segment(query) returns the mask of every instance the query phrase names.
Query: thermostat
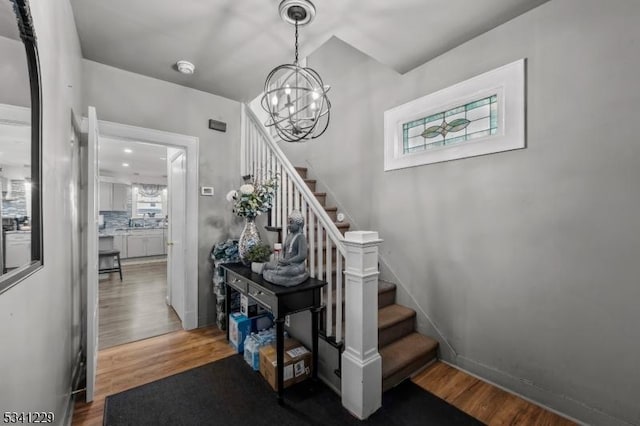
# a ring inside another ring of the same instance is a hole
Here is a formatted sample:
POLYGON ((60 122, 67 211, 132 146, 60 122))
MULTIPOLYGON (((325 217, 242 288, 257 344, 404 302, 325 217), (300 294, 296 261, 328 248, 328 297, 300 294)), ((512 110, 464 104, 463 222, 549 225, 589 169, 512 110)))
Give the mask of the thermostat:
POLYGON ((201 195, 204 196, 213 196, 214 194, 214 188, 212 187, 207 187, 203 186, 202 188, 201 186, 201 195))

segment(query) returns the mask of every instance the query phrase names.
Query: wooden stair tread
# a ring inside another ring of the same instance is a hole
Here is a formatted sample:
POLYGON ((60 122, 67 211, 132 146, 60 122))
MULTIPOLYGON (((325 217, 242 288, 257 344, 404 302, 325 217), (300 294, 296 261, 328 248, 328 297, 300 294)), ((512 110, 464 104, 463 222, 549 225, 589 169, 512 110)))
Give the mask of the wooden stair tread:
POLYGON ((399 371, 405 366, 414 363, 422 358, 434 358, 438 345, 438 341, 415 332, 403 337, 389 344, 379 350, 382 360, 382 373, 383 381, 399 371))
POLYGON ((408 319, 416 317, 416 313, 414 310, 401 305, 396 304, 392 304, 379 309, 378 310, 378 329, 380 330, 388 328, 392 326, 408 319))
POLYGON ((384 293, 390 291, 394 291, 396 288, 396 284, 386 281, 382 280, 378 280, 378 293, 384 293))

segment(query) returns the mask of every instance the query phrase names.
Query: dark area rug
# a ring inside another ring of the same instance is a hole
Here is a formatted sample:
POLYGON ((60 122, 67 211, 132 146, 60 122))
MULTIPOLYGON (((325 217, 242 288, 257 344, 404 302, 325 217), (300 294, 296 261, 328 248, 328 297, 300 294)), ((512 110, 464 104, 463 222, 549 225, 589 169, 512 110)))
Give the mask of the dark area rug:
POLYGON ((104 424, 112 426, 121 425, 139 426, 144 425, 220 425, 229 426, 268 425, 272 426, 329 425, 419 426, 432 425, 479 425, 483 424, 439 398, 408 381, 385 393, 382 408, 365 421, 360 421, 351 415, 342 407, 340 397, 322 383, 308 380, 285 390, 285 406, 278 405, 275 393, 259 373, 252 371, 239 354, 234 356, 107 397, 105 403, 104 424))

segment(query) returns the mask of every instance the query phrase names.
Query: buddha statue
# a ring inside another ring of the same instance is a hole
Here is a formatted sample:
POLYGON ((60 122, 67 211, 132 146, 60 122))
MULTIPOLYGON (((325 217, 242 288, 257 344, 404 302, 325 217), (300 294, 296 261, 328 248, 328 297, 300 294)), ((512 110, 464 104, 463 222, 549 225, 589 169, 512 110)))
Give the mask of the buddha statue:
POLYGON ((283 253, 281 258, 274 262, 269 262, 265 264, 263 271, 263 278, 271 283, 288 287, 300 284, 308 279, 309 274, 306 268, 305 262, 307 255, 307 242, 306 238, 302 232, 304 225, 304 218, 298 210, 293 210, 288 218, 288 233, 283 246, 283 253))

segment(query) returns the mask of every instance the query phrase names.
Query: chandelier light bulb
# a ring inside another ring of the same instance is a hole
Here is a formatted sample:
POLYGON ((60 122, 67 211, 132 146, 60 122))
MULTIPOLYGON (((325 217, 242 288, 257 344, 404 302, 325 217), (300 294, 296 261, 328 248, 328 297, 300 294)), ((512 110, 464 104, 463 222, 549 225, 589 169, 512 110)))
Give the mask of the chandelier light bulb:
POLYGON ((277 95, 274 95, 271 99, 271 103, 273 106, 277 106, 278 104, 278 100, 279 102, 277 95))
POLYGON ((317 100, 320 96, 320 95, 317 90, 318 89, 314 89, 311 94, 313 100, 317 100))
POLYGON ((310 105, 310 109, 315 111, 317 108, 317 106, 315 102, 312 102, 310 105))
POLYGON ((290 114, 294 114, 295 112, 295 107, 292 105, 293 106, 289 106, 289 112, 290 114))
POLYGON ((289 84, 285 85, 285 87, 284 91, 286 95, 290 95, 291 93, 291 89, 289 85, 287 85, 289 84))

